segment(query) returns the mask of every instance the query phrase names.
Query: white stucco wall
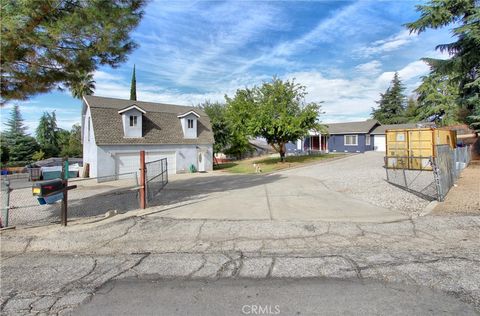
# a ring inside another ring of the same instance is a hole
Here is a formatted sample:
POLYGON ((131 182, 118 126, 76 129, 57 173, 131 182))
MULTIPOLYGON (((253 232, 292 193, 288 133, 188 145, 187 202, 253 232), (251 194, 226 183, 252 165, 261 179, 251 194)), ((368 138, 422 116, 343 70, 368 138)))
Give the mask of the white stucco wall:
POLYGON ((212 145, 107 145, 103 146, 99 146, 97 153, 97 165, 96 176, 107 176, 116 174, 115 155, 121 153, 139 153, 141 149, 150 152, 155 152, 176 153, 176 167, 177 173, 188 172, 189 170, 189 166, 192 164, 198 169, 197 155, 199 150, 203 151, 206 154, 204 156, 206 160, 206 171, 210 171, 213 170, 213 150, 212 145))
POLYGON ((84 167, 87 162, 90 166, 89 168, 90 177, 97 177, 97 146, 95 142, 95 137, 93 127, 91 120, 90 108, 87 107, 84 119, 83 125, 84 129, 83 134, 83 161, 84 167), (87 129, 90 128, 90 131, 87 129))

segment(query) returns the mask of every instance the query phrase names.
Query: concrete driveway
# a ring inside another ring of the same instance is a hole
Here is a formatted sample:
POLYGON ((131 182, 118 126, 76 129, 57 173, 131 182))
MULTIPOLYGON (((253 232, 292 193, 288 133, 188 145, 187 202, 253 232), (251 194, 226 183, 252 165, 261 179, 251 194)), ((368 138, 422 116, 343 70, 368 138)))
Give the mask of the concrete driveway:
MULTIPOLYGON (((233 175, 217 172, 207 174, 185 175, 179 175, 174 177, 155 202, 160 205, 150 210, 160 216, 176 218, 250 220, 305 220, 372 222, 383 222, 394 221, 408 218, 405 213, 370 203, 355 196, 332 188, 323 181, 321 169, 334 170, 339 163, 355 166, 362 155, 357 155, 338 160, 321 163, 287 171, 266 175, 233 175)), ((364 179, 367 184, 372 179, 364 179)), ((383 169, 380 163, 376 168, 383 169)))

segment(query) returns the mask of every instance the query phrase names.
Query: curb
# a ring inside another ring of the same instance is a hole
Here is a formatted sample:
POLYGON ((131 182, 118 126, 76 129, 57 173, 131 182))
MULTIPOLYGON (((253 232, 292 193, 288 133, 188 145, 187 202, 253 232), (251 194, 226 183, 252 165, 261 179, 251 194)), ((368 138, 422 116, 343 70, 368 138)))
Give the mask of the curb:
POLYGON ((419 216, 425 216, 431 213, 439 203, 440 202, 433 200, 435 201, 431 201, 420 213, 419 216))

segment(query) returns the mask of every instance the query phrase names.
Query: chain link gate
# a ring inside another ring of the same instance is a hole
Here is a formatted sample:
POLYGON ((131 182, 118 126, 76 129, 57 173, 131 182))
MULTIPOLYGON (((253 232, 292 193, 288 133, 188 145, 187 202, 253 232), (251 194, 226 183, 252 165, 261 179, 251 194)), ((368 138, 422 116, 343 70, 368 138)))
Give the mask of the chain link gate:
POLYGON ((385 157, 385 163, 387 182, 428 200, 433 201, 433 200, 444 201, 448 192, 460 175, 461 171, 468 165, 471 159, 471 150, 470 146, 462 147, 451 149, 449 145, 436 145, 436 157, 423 157, 401 156, 385 157), (416 166, 412 169, 410 166, 416 166))
POLYGON ((387 182, 432 202, 438 198, 436 181, 433 170, 433 161, 431 157, 419 157, 395 156, 393 157, 385 157, 385 163, 387 182), (408 166, 413 164, 417 165, 415 169, 409 169, 408 166))
POLYGON ((146 196, 147 204, 152 203, 155 197, 157 197, 160 192, 168 183, 168 169, 167 158, 163 158, 161 159, 145 163, 145 176, 146 196))

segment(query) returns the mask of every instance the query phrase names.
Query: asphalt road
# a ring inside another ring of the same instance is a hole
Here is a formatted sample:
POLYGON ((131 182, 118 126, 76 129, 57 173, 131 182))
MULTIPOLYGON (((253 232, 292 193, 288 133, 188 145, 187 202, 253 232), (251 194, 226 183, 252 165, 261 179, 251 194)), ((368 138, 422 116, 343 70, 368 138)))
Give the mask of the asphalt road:
POLYGON ((74 310, 73 315, 477 315, 473 308, 451 296, 423 287, 416 287, 393 283, 386 284, 370 281, 344 281, 328 279, 221 279, 216 281, 159 280, 125 279, 108 283, 99 290, 91 301, 74 310))

